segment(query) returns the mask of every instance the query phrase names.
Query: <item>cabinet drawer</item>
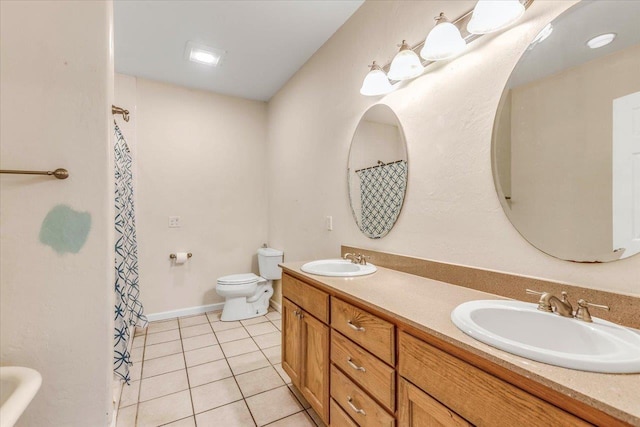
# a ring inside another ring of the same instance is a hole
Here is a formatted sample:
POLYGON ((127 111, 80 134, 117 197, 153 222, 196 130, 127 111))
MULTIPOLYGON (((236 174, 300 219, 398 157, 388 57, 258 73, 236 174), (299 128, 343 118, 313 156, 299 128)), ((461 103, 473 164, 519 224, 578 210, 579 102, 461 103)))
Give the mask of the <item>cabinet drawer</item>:
POLYGON ((392 412, 395 410, 395 370, 339 333, 333 330, 331 334, 331 361, 350 377, 354 381, 392 412))
POLYGON ((395 329, 394 325, 381 319, 378 317, 338 299, 332 297, 331 306, 331 326, 353 341, 357 343, 384 361, 391 365, 395 365, 395 329))
POLYGON ((398 426, 403 427, 435 426, 450 427, 471 427, 471 425, 465 420, 434 399, 426 393, 414 386, 403 378, 399 378, 399 387, 398 405, 399 409, 398 420, 398 426))
POLYGON ((329 323, 329 295, 322 291, 296 279, 286 274, 283 274, 282 283, 282 288, 283 296, 287 298, 318 319, 325 323, 329 323))
POLYGON ((341 372, 333 364, 331 367, 331 396, 359 426, 366 427, 395 427, 395 419, 388 413, 352 381, 341 372))
POLYGON ((331 427, 358 427, 358 426, 334 400, 330 398, 330 411, 331 427))
POLYGON ((546 426, 550 424, 566 426, 585 426, 589 425, 582 420, 532 395, 420 340, 405 333, 401 333, 399 343, 399 373, 447 407, 475 425, 508 426, 521 425, 525 419, 528 426, 546 426))

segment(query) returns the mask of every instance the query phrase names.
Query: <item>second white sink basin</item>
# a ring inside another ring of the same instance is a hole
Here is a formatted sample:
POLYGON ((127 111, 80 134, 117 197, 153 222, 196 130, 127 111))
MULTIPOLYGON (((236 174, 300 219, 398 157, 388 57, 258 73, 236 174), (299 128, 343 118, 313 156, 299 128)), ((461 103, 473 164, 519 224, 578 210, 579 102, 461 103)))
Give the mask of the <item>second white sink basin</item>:
POLYGON ((350 260, 338 259, 327 259, 323 260, 319 260, 306 263, 301 268, 301 270, 307 273, 324 276, 341 277, 350 277, 367 275, 374 273, 377 269, 374 265, 368 263, 365 265, 352 263, 350 260))
POLYGON ((0 367, 0 427, 12 427, 24 411, 35 396, 41 385, 42 379, 40 373, 30 368, 22 367, 0 367))
POLYGON ((586 371, 608 373, 640 373, 640 334, 618 325, 594 317, 591 323, 537 310, 537 305, 518 301, 480 300, 461 304, 452 311, 451 318, 454 324, 466 334, 480 341, 508 352, 534 360, 558 366, 586 371))

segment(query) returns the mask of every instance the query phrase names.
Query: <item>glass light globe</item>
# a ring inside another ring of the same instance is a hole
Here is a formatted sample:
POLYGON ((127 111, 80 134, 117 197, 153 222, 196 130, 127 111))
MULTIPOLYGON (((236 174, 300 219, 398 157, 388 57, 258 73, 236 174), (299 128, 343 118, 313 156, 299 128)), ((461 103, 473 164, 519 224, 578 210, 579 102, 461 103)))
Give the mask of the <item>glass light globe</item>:
POLYGON ((365 96, 377 96, 386 94, 390 92, 394 89, 384 72, 374 61, 370 72, 366 75, 359 93, 365 96))
POLYGON ((523 15, 525 8, 523 4, 518 0, 479 0, 474 9, 472 17, 467 26, 467 30, 473 34, 485 34, 494 32, 502 29, 510 25, 516 21, 523 15))
POLYGON ((462 37, 458 28, 447 20, 442 12, 436 19, 437 23, 427 36, 423 47, 420 53, 421 57, 426 60, 436 61, 450 58, 458 54, 466 48, 466 42, 462 37))
POLYGON ((388 74, 389 79, 398 81, 411 79, 423 74, 424 68, 417 54, 411 50, 404 40, 399 52, 394 58, 391 64, 388 74))

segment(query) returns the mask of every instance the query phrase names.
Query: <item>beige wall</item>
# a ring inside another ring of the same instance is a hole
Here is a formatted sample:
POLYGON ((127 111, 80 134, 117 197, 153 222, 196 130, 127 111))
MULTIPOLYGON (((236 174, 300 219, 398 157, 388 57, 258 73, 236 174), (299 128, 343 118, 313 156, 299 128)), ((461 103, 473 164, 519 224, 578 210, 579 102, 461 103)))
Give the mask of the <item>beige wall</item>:
POLYGON ((640 47, 635 46, 516 88, 512 89, 512 171, 512 194, 511 217, 523 235, 539 248, 562 258, 588 260, 614 258, 612 234, 612 164, 613 100, 640 90, 640 47))
POLYGON ((340 244, 350 245, 532 276, 625 293, 638 294, 637 273, 640 269, 640 256, 606 264, 576 264, 556 259, 537 250, 523 239, 505 216, 495 191, 491 168, 491 139, 494 117, 504 86, 513 68, 531 40, 545 24, 574 3, 570 1, 535 1, 519 25, 509 30, 474 41, 466 53, 454 61, 429 67, 425 75, 405 84, 395 92, 380 99, 363 97, 358 92, 370 61, 384 62, 392 57, 400 40, 416 43, 424 37, 428 20, 443 10, 453 18, 473 8, 474 1, 391 2, 387 1, 367 1, 350 19, 269 102, 269 239, 271 244, 286 251, 288 260, 305 260, 338 256, 340 244), (352 134, 363 112, 376 102, 386 103, 396 111, 407 138, 410 173, 405 205, 394 229, 381 240, 371 240, 361 234, 353 221, 349 208, 345 166, 352 134), (324 230, 325 215, 334 216, 334 232, 324 230))
POLYGON ((111 414, 111 386, 113 355, 113 170, 110 161, 110 110, 113 86, 113 67, 111 46, 112 2, 20 1, 1 1, 0 6, 1 55, 0 82, 0 155, 2 168, 46 170, 62 167, 69 169, 70 177, 63 182, 49 177, 3 176, 0 180, 0 364, 33 367, 43 376, 42 388, 17 424, 23 426, 103 426, 108 424, 111 414), (91 215, 91 227, 85 243, 77 253, 58 253, 39 241, 40 226, 48 212, 59 203, 91 215))
POLYGON ((129 76, 118 75, 116 82, 116 101, 133 113, 125 135, 135 155, 137 218, 141 297, 146 313, 152 314, 225 301, 215 293, 216 278, 224 275, 251 272, 258 273, 256 251, 267 239, 266 112, 266 103, 194 90, 129 76), (177 251, 193 252, 193 257, 185 265, 173 265, 168 255, 177 251), (181 216, 182 228, 168 228, 168 216, 181 216))

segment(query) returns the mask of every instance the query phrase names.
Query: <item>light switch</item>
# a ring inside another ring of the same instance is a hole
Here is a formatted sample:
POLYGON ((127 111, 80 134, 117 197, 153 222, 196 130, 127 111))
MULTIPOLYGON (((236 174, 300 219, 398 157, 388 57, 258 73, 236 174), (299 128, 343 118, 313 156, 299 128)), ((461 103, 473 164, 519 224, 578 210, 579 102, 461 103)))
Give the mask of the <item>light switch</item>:
POLYGON ((333 220, 332 216, 327 216, 326 219, 326 228, 328 231, 332 231, 333 229, 333 220))
POLYGON ((169 216, 169 228, 179 228, 181 227, 181 223, 180 218, 179 216, 169 216))

